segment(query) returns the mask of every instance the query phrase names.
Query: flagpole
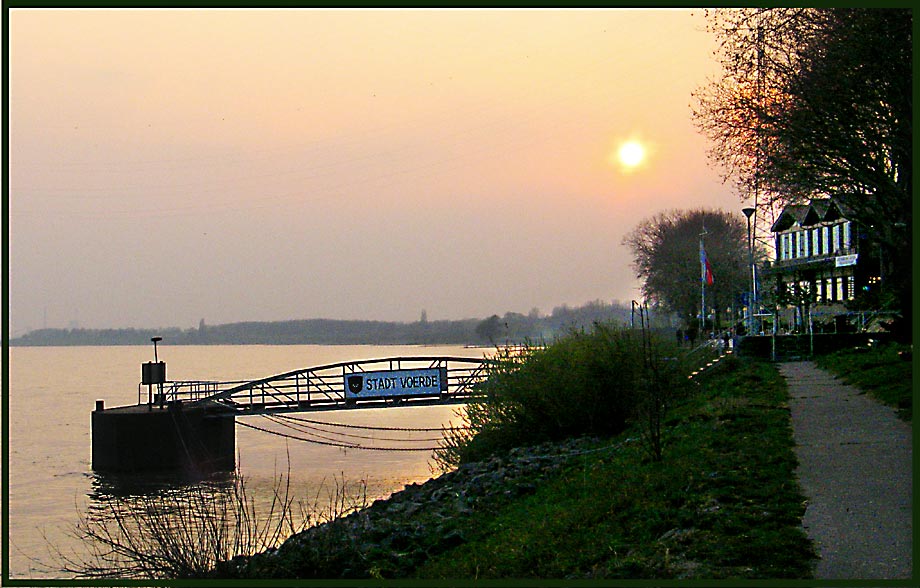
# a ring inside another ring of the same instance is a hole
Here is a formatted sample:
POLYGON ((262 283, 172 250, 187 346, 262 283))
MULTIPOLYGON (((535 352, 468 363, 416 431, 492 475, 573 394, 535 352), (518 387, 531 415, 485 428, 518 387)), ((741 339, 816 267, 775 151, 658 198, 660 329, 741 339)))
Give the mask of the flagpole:
POLYGON ((703 239, 704 235, 708 234, 704 224, 703 231, 700 235, 700 251, 701 273, 701 304, 700 327, 700 337, 703 341, 703 334, 705 330, 706 309, 705 296, 706 277, 705 256, 704 241, 703 239))

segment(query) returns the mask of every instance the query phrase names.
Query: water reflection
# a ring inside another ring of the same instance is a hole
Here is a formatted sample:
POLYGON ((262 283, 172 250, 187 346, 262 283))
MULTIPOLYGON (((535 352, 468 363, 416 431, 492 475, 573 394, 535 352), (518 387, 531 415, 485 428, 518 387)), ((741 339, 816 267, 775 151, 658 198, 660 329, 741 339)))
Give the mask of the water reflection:
POLYGON ((93 472, 86 474, 91 480, 91 488, 87 495, 92 503, 104 503, 116 498, 158 495, 204 484, 211 486, 229 486, 237 476, 237 472, 225 471, 206 473, 177 470, 173 471, 134 473, 117 473, 93 472))

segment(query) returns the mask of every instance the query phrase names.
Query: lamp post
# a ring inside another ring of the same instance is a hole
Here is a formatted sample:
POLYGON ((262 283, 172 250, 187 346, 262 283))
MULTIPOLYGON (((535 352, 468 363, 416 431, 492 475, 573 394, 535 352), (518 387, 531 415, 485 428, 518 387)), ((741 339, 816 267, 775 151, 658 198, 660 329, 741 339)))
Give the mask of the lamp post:
POLYGON ((747 235, 749 255, 749 265, 751 272, 751 284, 750 297, 748 301, 748 333, 754 333, 754 320, 753 316, 756 298, 756 281, 753 251, 753 247, 751 227, 751 218, 757 210, 752 207, 747 207, 741 210, 747 219, 747 235))
POLYGON ((162 340, 162 337, 156 336, 151 338, 152 343, 153 341, 154 351, 154 362, 156 363, 158 362, 157 353, 157 342, 162 340))

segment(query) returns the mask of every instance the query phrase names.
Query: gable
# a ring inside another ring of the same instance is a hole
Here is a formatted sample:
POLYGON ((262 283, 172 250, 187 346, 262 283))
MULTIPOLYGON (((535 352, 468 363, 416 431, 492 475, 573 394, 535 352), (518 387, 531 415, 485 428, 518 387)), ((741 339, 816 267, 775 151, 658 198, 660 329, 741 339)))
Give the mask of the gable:
POLYGON ((776 233, 788 230, 796 224, 802 225, 810 208, 808 205, 790 205, 785 207, 771 228, 771 232, 776 233))

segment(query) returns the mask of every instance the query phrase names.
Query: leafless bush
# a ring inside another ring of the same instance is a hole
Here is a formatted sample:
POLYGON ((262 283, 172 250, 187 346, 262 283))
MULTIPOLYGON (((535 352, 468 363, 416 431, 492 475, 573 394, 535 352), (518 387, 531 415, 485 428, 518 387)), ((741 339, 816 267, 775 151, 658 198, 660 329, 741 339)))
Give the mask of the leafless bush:
POLYGON ((84 553, 70 555, 55 550, 63 572, 82 579, 177 579, 203 577, 219 563, 240 556, 250 556, 277 546, 290 536, 312 526, 329 521, 364 507, 367 503, 367 481, 361 479, 357 489, 349 488, 344 477, 334 479, 334 489, 328 489, 324 480, 311 505, 295 498, 291 491, 290 469, 286 474, 278 476, 273 485, 270 500, 259 502, 247 491, 245 478, 237 472, 229 482, 212 484, 204 483, 181 489, 174 489, 154 494, 113 497, 80 516, 71 534, 84 546, 84 553), (324 491, 326 504, 321 506, 324 491))

